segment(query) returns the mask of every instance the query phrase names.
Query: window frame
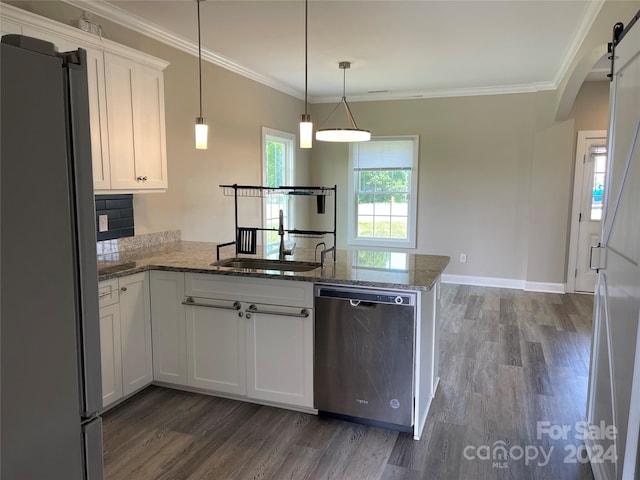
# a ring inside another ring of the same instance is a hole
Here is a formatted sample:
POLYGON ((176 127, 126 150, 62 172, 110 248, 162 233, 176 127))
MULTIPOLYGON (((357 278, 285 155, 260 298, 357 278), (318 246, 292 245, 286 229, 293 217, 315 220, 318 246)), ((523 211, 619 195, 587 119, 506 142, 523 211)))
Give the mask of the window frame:
MULTIPOLYGON (((295 181, 295 156, 296 136, 295 134, 263 126, 261 129, 261 173, 262 185, 267 187, 267 151, 266 144, 267 140, 284 142, 286 146, 285 160, 284 165, 285 169, 284 180, 284 185, 293 185, 295 181)), ((284 219, 285 225, 290 225, 295 224, 293 204, 290 200, 288 195, 280 195, 279 199, 284 211, 284 219)), ((269 231, 262 231, 262 242, 264 254, 274 253, 279 247, 279 243, 268 243, 269 231)), ((274 198, 274 195, 265 195, 261 204, 261 220, 262 228, 266 228, 267 224, 267 201, 274 198)))
POLYGON ((410 189, 408 196, 407 229, 407 239, 361 237, 357 237, 358 184, 361 170, 356 170, 356 159, 359 149, 359 143, 351 143, 349 147, 348 209, 347 241, 348 245, 395 248, 416 248, 417 240, 417 209, 419 166, 419 135, 401 135, 397 136, 380 136, 372 137, 370 142, 395 141, 413 141, 413 157, 412 161, 410 189))

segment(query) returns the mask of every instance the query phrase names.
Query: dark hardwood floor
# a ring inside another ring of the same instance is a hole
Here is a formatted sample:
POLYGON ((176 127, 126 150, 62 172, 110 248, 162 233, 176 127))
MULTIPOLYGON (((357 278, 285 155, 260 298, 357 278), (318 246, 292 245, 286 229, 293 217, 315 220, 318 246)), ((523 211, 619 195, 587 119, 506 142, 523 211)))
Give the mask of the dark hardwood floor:
POLYGON ((410 435, 307 414, 152 386, 104 415, 105 472, 107 480, 252 479, 448 479, 546 479, 579 480, 593 478, 579 435, 579 423, 585 416, 593 303, 591 296, 571 294, 546 294, 494 288, 442 285, 441 378, 421 441, 414 441, 410 435))

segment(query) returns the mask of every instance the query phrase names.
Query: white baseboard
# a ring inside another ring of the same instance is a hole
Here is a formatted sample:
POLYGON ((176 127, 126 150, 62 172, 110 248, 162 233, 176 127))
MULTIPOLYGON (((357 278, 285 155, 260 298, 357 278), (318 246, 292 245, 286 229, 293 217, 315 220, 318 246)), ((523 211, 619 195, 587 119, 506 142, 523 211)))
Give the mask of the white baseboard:
POLYGON ((525 281, 524 288, 525 291, 543 292, 550 293, 558 293, 565 294, 565 285, 559 283, 533 282, 525 281))
POLYGON ((524 280, 494 277, 484 277, 464 275, 443 274, 441 281, 444 283, 479 286, 502 288, 514 289, 539 292, 552 293, 565 293, 565 285, 557 283, 537 282, 529 282, 524 280))

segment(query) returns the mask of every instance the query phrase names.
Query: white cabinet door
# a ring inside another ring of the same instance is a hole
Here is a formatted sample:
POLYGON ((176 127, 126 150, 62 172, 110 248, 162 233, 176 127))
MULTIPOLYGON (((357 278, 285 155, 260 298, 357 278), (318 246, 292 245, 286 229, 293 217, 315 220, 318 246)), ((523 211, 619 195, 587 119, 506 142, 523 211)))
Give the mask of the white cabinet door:
POLYGON ((110 173, 112 189, 135 189, 140 186, 136 179, 134 131, 134 102, 135 80, 135 62, 112 53, 104 52, 106 92, 107 117, 109 133, 110 173))
POLYGON ((134 103, 135 134, 134 138, 135 144, 136 173, 138 177, 142 177, 141 184, 144 189, 167 189, 167 173, 164 104, 164 88, 162 72, 138 63, 136 67, 136 78, 137 88, 134 103))
POLYGON ((155 380, 180 385, 187 385, 187 364, 186 343, 185 308, 182 304, 184 297, 184 273, 178 272, 150 271, 151 306, 153 353, 153 368, 155 380))
POLYGON ((103 403, 103 408, 123 397, 122 382, 121 348, 120 316, 119 303, 114 303, 100 308, 100 336, 103 403))
POLYGON ((130 190, 163 189, 167 188, 163 73, 157 70, 116 54, 104 52, 108 122, 111 186, 111 190, 130 190))
POLYGON ((123 395, 127 395, 151 383, 153 379, 152 360, 152 349, 148 278, 146 273, 141 273, 119 278, 120 294, 121 343, 122 353, 122 373, 123 395))
POLYGON ((204 306, 186 306, 186 315, 188 385, 217 392, 241 395, 246 395, 246 376, 245 321, 242 313, 232 308, 233 302, 229 301, 201 299, 197 298, 193 302, 204 306))
POLYGON ((87 48, 87 65, 90 121, 94 190, 109 189, 111 185, 110 171, 107 117, 103 53, 97 49, 87 48))
POLYGON ((256 310, 270 313, 258 313, 247 310, 247 360, 248 388, 247 395, 252 398, 268 401, 313 408, 313 310, 266 305, 256 305, 256 310))

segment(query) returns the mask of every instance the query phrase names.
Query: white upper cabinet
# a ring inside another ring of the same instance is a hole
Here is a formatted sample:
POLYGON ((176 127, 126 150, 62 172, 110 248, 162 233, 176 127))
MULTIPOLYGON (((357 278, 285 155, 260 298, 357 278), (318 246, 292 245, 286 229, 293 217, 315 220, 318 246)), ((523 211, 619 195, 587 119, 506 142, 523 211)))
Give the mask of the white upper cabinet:
POLYGON ((82 48, 87 51, 88 84, 94 190, 96 194, 113 193, 141 193, 147 191, 161 191, 168 188, 166 149, 163 70, 167 67, 168 62, 111 41, 11 6, 3 4, 1 29, 3 33, 20 33, 52 42, 62 51, 82 48))
POLYGON ((167 185, 164 110, 164 92, 162 72, 122 56, 106 52, 104 56, 107 118, 109 133, 109 139, 111 190, 165 189, 167 185))

